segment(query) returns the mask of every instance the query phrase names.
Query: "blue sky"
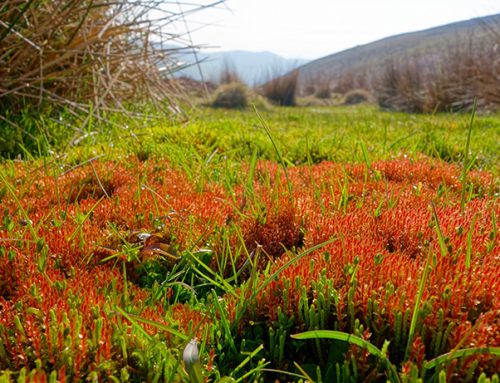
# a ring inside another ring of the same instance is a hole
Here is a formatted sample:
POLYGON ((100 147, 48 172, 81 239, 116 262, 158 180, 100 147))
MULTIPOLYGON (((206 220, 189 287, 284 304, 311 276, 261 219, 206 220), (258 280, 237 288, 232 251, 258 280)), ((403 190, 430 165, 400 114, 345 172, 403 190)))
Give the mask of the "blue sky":
POLYGON ((395 0, 228 0, 221 6, 189 16, 188 22, 192 31, 191 38, 195 44, 210 45, 214 50, 229 50, 270 51, 289 58, 316 58, 395 34, 413 31, 485 15, 500 13, 500 0, 421 0, 417 1, 395 0))

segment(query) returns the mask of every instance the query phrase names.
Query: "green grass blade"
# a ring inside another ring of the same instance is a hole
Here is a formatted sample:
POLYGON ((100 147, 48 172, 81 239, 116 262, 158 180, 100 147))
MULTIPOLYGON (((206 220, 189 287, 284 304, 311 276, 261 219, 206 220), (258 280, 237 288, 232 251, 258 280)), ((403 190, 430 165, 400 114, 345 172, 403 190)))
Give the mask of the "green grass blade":
POLYGON ((36 232, 26 211, 19 200, 12 185, 7 181, 3 174, 3 172, 0 172, 0 178, 2 182, 11 196, 14 200, 20 211, 25 221, 34 241, 38 242, 39 238, 37 233, 36 232))
POLYGON ((253 152, 252 157, 250 163, 249 171, 246 183, 247 187, 247 191, 252 191, 253 193, 253 182, 258 158, 257 154, 257 150, 256 148, 253 152))
MULTIPOLYGON (((252 294, 252 298, 256 297, 260 292, 276 278, 286 269, 291 265, 303 258, 309 254, 327 245, 333 243, 336 239, 336 237, 333 237, 328 240, 324 242, 314 246, 306 250, 295 257, 291 259, 282 266, 265 280, 258 288, 254 289, 252 294)), ((241 307, 237 313, 235 322, 237 323, 241 317, 245 314, 246 310, 250 304, 253 299, 247 299, 241 296, 243 303, 241 307)))
POLYGON ((450 360, 459 358, 464 357, 476 355, 489 355, 500 356, 500 347, 479 347, 473 348, 462 349, 450 352, 439 356, 431 360, 423 363, 424 369, 431 369, 442 363, 450 360))
POLYGON ((238 297, 233 286, 232 286, 218 273, 214 271, 201 260, 196 257, 191 251, 187 251, 187 253, 191 259, 204 269, 206 272, 201 271, 199 268, 194 265, 191 266, 193 270, 203 278, 207 280, 215 286, 219 288, 225 292, 234 296, 238 297), (208 273, 213 276, 213 278, 206 274, 208 273))
POLYGON ((469 122, 469 126, 464 156, 463 167, 461 178, 462 189, 461 194, 461 208, 462 212, 465 210, 466 192, 467 172, 471 165, 469 163, 469 151, 473 125, 477 107, 477 99, 474 99, 474 102, 470 120, 469 122))
POLYGON ((362 149, 363 158, 367 166, 368 170, 372 171, 372 164, 369 158, 368 153, 365 142, 362 139, 360 142, 361 151, 362 149))
POLYGON ((391 382, 400 382, 397 370, 393 364, 388 359, 384 352, 366 340, 355 335, 340 331, 330 330, 315 330, 291 335, 293 339, 301 340, 316 339, 333 339, 343 341, 358 346, 367 350, 371 354, 375 356, 386 364, 391 382))
POLYGON ((133 327, 145 337, 148 341, 152 340, 151 336, 143 329, 143 327, 138 324, 131 316, 132 315, 125 312, 125 311, 118 306, 116 306, 115 309, 132 324, 132 328, 133 327))
MULTIPOLYGON (((242 376, 235 381, 236 383, 248 381, 245 379, 247 378, 253 374, 258 372, 262 371, 264 367, 268 366, 270 363, 271 362, 267 362, 263 364, 256 367, 252 369, 242 376)), ((254 381, 258 381, 256 380, 251 380, 254 381)))
POLYGON ((494 211, 493 208, 491 213, 492 219, 492 225, 493 229, 491 235, 492 233, 492 237, 491 240, 496 240, 497 235, 497 231, 496 216, 494 211))
POLYGON ((233 352, 237 352, 236 346, 233 339, 228 318, 227 319, 227 314, 226 310, 222 307, 220 303, 219 298, 214 290, 212 290, 212 295, 215 307, 219 312, 220 314, 220 318, 226 337, 233 352))
POLYGON ((300 340, 317 339, 332 339, 344 341, 358 346, 367 349, 371 354, 381 358, 386 357, 383 355, 381 350, 369 342, 355 335, 339 331, 331 330, 315 330, 311 331, 289 335, 294 339, 300 340))
POLYGON ((133 326, 137 329, 149 340, 153 339, 149 335, 137 322, 139 322, 158 328, 158 329, 169 333, 185 341, 189 340, 191 338, 184 334, 173 328, 151 320, 144 318, 138 316, 133 314, 127 313, 121 308, 119 306, 115 306, 115 309, 130 322, 131 322, 133 326))
POLYGON ((98 205, 103 201, 105 197, 104 196, 99 199, 83 217, 83 218, 80 223, 79 221, 77 227, 72 234, 66 241, 71 242, 75 237, 82 229, 84 224, 98 205))
POLYGON ((231 375, 233 375, 235 374, 244 367, 247 363, 251 361, 252 358, 256 355, 262 350, 264 349, 264 346, 261 344, 244 359, 237 367, 233 370, 231 375))
POLYGON ((306 382, 314 383, 314 381, 307 373, 298 363, 294 361, 294 365, 304 376, 307 379, 306 382))
POLYGON ((436 230, 438 238, 438 240, 442 257, 446 257, 448 253, 447 245, 446 245, 441 229, 436 209, 434 202, 432 201, 431 203, 433 211, 433 217, 435 221, 436 226, 436 230))
POLYGON ((408 359, 413 339, 418 319, 418 316, 420 309, 421 302, 430 265, 431 257, 431 251, 429 248, 426 261, 422 275, 419 284, 419 288, 413 311, 409 332, 407 345, 405 353, 405 360, 408 359))
POLYGON ((310 382, 313 383, 313 380, 310 378, 308 376, 290 372, 285 370, 281 370, 268 368, 263 368, 259 371, 265 372, 269 372, 277 374, 290 376, 294 378, 298 378, 304 380, 304 378, 306 382, 310 382))
POLYGON ((465 264, 467 269, 469 269, 471 265, 472 251, 472 239, 476 221, 478 215, 474 215, 471 224, 469 231, 467 235, 467 240, 466 257, 465 264))
POLYGON ((289 195, 291 202, 293 202, 293 193, 291 181, 290 181, 286 165, 280 151, 278 149, 274 139, 273 138, 267 125, 267 124, 263 118, 259 113, 255 107, 254 108, 255 112, 262 126, 269 138, 273 146, 275 152, 281 165, 284 172, 287 183, 287 184, 289 195))
POLYGON ((254 295, 256 295, 260 292, 276 278, 286 269, 290 266, 309 254, 329 244, 334 242, 337 238, 333 236, 332 238, 322 243, 312 247, 306 250, 295 257, 291 259, 282 266, 265 280, 255 291, 254 295))

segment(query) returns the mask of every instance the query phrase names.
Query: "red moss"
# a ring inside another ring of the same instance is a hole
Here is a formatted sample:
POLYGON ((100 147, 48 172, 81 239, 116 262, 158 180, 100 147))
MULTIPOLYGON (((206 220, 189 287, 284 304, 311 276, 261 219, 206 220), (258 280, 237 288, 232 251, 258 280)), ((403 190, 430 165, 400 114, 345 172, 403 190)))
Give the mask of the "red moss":
MULTIPOLYGON (((123 277, 113 261, 127 261, 125 256, 103 264, 103 259, 120 252, 124 244, 147 245, 134 238, 140 232, 155 234, 151 238, 181 256, 184 250, 209 244, 217 257, 222 257, 228 243, 239 268, 246 259, 242 255, 262 245, 261 269, 270 262, 270 274, 284 265, 296 252, 335 238, 332 243, 289 266, 257 296, 244 320, 261 319, 272 325, 278 319, 278 310, 300 319, 300 304, 304 290, 309 304, 316 303, 321 292, 314 289, 322 278, 330 279, 338 294, 338 305, 329 315, 329 323, 336 321, 339 329, 352 331, 351 312, 371 333, 374 342, 393 337, 397 315, 413 309, 420 280, 429 250, 434 255, 421 302, 428 310, 424 320, 429 333, 416 336, 412 344, 410 360, 418 365, 433 356, 430 344, 438 326, 440 308, 444 326, 455 326, 444 346, 447 351, 458 345, 470 347, 500 344, 499 309, 500 269, 498 239, 494 235, 492 215, 500 217, 500 205, 494 195, 493 176, 482 173, 470 173, 468 177, 477 193, 462 213, 460 205, 461 193, 460 168, 443 163, 403 158, 373 163, 371 170, 362 165, 340 165, 329 163, 287 169, 293 193, 289 194, 287 182, 280 167, 270 162, 258 162, 251 197, 240 184, 230 193, 218 184, 209 181, 202 191, 180 171, 172 169, 165 161, 92 162, 57 176, 43 168, 32 170, 22 164, 16 165, 13 180, 17 195, 32 222, 36 237, 32 237, 19 207, 11 196, 5 195, 2 204, 4 214, 15 223, 14 229, 0 228, 0 237, 10 239, 0 244, 15 257, 0 257, 0 323, 3 327, 1 336, 14 366, 31 366, 38 357, 46 367, 57 367, 62 377, 73 379, 93 370, 104 360, 116 360, 119 364, 121 350, 114 339, 118 327, 128 322, 110 309, 110 290, 118 296, 124 293, 123 277), (65 341, 58 329, 66 326, 74 338, 71 345, 73 366, 66 365, 61 356, 65 341), (440 228, 445 239, 448 255, 442 256, 430 202, 435 202, 440 228), (42 253, 35 243, 42 237, 47 250, 45 273, 38 261, 42 253), (104 342, 97 351, 88 346, 97 334, 104 342), (82 317, 82 330, 76 335, 75 323, 82 317), (22 324, 25 335, 15 326, 16 316, 22 324), (468 250, 471 254, 471 266, 467 268, 465 260, 468 250), (241 250, 240 232, 247 251, 241 250), (104 320, 98 332, 97 318, 104 320), (228 238, 218 234, 223 228, 228 238), (347 299, 352 288, 353 300, 347 299)), ((128 283, 129 301, 133 308, 143 307, 140 315, 166 325, 174 324, 185 333, 195 332, 201 338, 209 320, 198 311, 183 305, 174 305, 166 313, 161 305, 143 306, 149 292, 128 283)), ((481 369, 492 371, 499 365, 486 357, 479 357, 481 369)), ((228 295, 229 317, 234 319, 238 302, 228 295)), ((171 339, 154 326, 145 325, 146 332, 171 339)), ((455 367, 464 372, 468 362, 455 367)), ((306 324, 297 319, 297 326, 302 329, 306 324)), ((139 347, 130 336, 130 346, 139 347)))

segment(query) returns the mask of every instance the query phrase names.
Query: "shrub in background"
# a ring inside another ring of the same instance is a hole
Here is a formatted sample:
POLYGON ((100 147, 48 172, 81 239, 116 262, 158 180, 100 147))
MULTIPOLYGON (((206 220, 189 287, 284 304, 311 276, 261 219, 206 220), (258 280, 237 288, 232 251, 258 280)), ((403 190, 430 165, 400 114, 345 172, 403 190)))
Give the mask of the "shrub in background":
POLYGON ((261 94, 275 104, 282 106, 296 106, 296 95, 298 82, 299 72, 298 70, 294 70, 284 75, 274 78, 261 86, 260 91, 261 94))
POLYGON ((306 97, 311 96, 322 99, 327 99, 331 97, 332 93, 332 76, 324 72, 314 73, 307 72, 306 74, 301 73, 299 74, 297 94, 300 97, 306 97))
POLYGON ((415 57, 410 60, 405 58, 402 62, 394 59, 388 60, 385 65, 385 70, 381 76, 376 87, 377 101, 382 108, 390 109, 413 113, 422 112, 424 105, 423 82, 421 68, 418 62, 418 57, 415 57))
POLYGON ((317 98, 324 99, 330 99, 332 95, 332 93, 329 82, 325 82, 321 83, 315 93, 315 95, 317 98))
POLYGON ((357 68, 344 71, 336 76, 332 81, 334 85, 333 90, 334 93, 345 94, 353 90, 362 89, 371 89, 371 82, 374 74, 368 71, 364 68, 357 68))
POLYGON ((369 91, 362 89, 358 89, 348 92, 344 97, 343 105, 355 105, 357 104, 372 102, 373 98, 373 97, 369 91))
POLYGON ((239 82, 234 82, 236 83, 231 83, 220 86, 216 91, 212 105, 214 107, 237 109, 239 109, 247 107, 249 103, 249 92, 246 86, 239 82))

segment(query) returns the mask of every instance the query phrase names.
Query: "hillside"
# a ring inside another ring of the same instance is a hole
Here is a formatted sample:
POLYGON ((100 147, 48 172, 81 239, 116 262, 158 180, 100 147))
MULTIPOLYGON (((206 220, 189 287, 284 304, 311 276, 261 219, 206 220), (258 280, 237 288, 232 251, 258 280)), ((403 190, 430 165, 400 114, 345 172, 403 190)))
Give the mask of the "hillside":
POLYGON ((490 41, 489 37, 494 35, 496 40, 500 34, 500 14, 458 22, 420 31, 402 34, 385 38, 368 44, 357 46, 347 50, 320 58, 303 65, 300 69, 300 79, 302 88, 310 81, 323 81, 328 80, 337 85, 348 75, 351 79, 356 78, 358 82, 368 82, 379 74, 384 68, 386 63, 392 59, 409 58, 416 58, 434 62, 444 59, 446 53, 453 49, 483 46, 485 42, 490 41))

